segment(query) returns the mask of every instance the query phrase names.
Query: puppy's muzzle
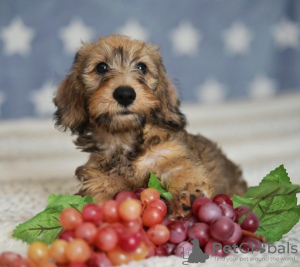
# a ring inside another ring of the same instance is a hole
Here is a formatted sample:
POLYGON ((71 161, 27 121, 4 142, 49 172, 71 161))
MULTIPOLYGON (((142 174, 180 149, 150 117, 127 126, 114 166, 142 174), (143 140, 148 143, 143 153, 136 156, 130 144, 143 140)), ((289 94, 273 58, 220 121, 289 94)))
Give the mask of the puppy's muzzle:
POLYGON ((130 106, 128 105, 132 104, 136 97, 136 94, 133 88, 128 86, 121 86, 117 88, 116 88, 113 94, 114 99, 121 105, 125 107, 130 106))

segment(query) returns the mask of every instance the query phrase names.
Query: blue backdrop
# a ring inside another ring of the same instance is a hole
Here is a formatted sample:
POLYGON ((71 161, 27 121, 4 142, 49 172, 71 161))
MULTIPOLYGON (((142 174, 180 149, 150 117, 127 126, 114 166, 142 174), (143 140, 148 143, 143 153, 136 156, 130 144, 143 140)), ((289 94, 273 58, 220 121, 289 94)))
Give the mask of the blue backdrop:
POLYGON ((87 1, 73 0, 56 1, 24 0, 1 0, 0 5, 0 117, 5 119, 27 117, 50 117, 53 111, 52 97, 57 86, 69 69, 76 51, 80 46, 80 40, 88 42, 94 40, 100 35, 107 35, 113 33, 121 33, 160 45, 167 70, 175 83, 182 101, 191 102, 215 102, 241 98, 263 98, 300 89, 300 0, 230 0, 226 1, 174 0, 151 0, 147 1, 133 0, 122 1, 92 0, 87 1))

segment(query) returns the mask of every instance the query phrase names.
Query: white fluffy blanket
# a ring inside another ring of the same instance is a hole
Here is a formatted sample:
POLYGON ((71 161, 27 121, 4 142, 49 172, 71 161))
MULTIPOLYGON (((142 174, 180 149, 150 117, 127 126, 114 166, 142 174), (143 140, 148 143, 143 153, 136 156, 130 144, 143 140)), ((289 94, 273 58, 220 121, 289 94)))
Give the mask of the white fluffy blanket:
MULTIPOLYGON (((26 244, 11 237, 12 231, 16 225, 32 217, 37 213, 44 209, 49 193, 65 194, 76 192, 77 183, 73 176, 75 168, 87 161, 87 155, 75 149, 70 136, 66 133, 61 133, 54 129, 53 122, 49 119, 24 119, 26 120, 6 121, 0 122, 0 251, 11 250, 26 255, 26 244)), ((199 132, 217 142, 231 159, 238 163, 244 171, 244 175, 250 186, 258 185, 263 176, 281 164, 285 165, 293 183, 300 183, 300 93, 295 93, 261 101, 241 101, 208 106, 184 105, 183 110, 189 121, 189 131, 195 133, 199 132)), ((222 260, 212 257, 204 263, 198 264, 190 264, 190 266, 249 266, 253 265, 266 266, 300 266, 300 224, 298 223, 291 232, 284 237, 278 244, 296 244, 298 249, 296 254, 286 253, 282 254, 274 253, 235 254, 222 260)), ((133 261, 129 266, 173 266, 182 266, 182 259, 172 256, 173 257, 161 258, 155 257, 138 263, 133 261)))

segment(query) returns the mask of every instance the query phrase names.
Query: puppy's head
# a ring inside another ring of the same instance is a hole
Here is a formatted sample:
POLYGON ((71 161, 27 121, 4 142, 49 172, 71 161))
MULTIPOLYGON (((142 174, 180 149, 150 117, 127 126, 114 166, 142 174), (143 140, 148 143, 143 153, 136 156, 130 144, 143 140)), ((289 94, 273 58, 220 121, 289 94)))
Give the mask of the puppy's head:
POLYGON ((57 108, 55 113, 56 125, 72 131, 72 133, 81 134, 87 129, 100 128, 112 133, 130 131, 134 131, 143 127, 146 122, 181 130, 185 125, 185 119, 179 110, 179 102, 174 88, 167 76, 157 47, 120 35, 112 35, 99 38, 97 42, 90 44, 83 44, 82 48, 77 53, 69 73, 58 88, 54 101, 57 108))

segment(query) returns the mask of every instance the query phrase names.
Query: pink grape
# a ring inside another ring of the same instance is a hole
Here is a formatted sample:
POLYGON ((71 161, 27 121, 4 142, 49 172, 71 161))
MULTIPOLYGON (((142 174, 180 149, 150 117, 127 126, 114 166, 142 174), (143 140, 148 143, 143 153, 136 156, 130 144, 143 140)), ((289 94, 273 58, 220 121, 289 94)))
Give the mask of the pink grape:
POLYGON ((59 220, 60 224, 66 229, 68 230, 72 230, 74 229, 82 223, 82 216, 80 212, 73 208, 66 208, 60 213, 59 220))
POLYGON ((200 207, 205 203, 209 202, 213 202, 212 201, 210 198, 204 197, 199 197, 195 199, 192 204, 192 214, 196 216, 198 216, 198 212, 200 207))
POLYGON ((154 199, 156 200, 153 200, 149 202, 148 201, 147 208, 152 207, 153 207, 157 208, 161 210, 163 214, 163 216, 165 216, 167 212, 167 207, 164 201, 163 201, 159 199, 154 199))
POLYGON ((241 240, 242 236, 242 231, 240 225, 239 225, 236 223, 234 223, 234 231, 232 235, 227 239, 224 241, 223 242, 224 245, 230 245, 230 246, 234 244, 239 244, 237 243, 241 240))
POLYGON ((212 222, 222 215, 220 207, 216 204, 212 202, 206 202, 200 207, 198 213, 198 217, 200 221, 208 224, 212 223, 212 222))
POLYGON ((144 188, 139 188, 134 191, 134 192, 138 200, 139 198, 139 201, 141 197, 141 193, 146 189, 144 188))
POLYGON ((199 246, 205 246, 208 241, 210 237, 210 230, 208 225, 204 223, 195 223, 195 224, 191 226, 188 230, 188 238, 193 239, 198 239, 199 241, 199 246))
POLYGON ((19 258, 21 259, 17 259, 10 263, 9 267, 36 267, 36 265, 30 260, 26 258, 19 258))
POLYGON ((166 217, 165 217, 161 223, 162 224, 166 226, 172 222, 172 220, 166 217))
MULTIPOLYGON (((259 220, 256 214, 251 211, 246 217, 241 224, 241 228, 244 230, 251 231, 249 232, 254 232, 258 229, 259 225, 259 220)), ((239 206, 241 207, 237 207, 235 210, 237 217, 236 219, 239 223, 239 218, 243 216, 249 209, 249 207, 245 206, 239 206)))
POLYGON ((101 207, 96 204, 92 203, 89 203, 84 206, 82 210, 82 218, 84 222, 89 222, 93 223, 97 225, 103 220, 103 212, 101 207))
POLYGON ((68 267, 88 267, 85 263, 79 262, 71 262, 73 263, 68 263, 70 264, 66 266, 68 267))
POLYGON ((164 216, 161 210, 157 208, 153 207, 149 207, 148 209, 147 207, 142 216, 142 221, 145 226, 151 227, 152 225, 159 224, 163 221, 164 216))
POLYGON ((155 256, 167 256, 169 255, 166 248, 164 246, 160 245, 156 247, 155 250, 155 256))
POLYGON ((169 242, 166 243, 162 245, 161 246, 165 248, 167 252, 167 255, 171 255, 173 252, 176 246, 176 244, 169 242))
POLYGON ((57 238, 62 239, 68 242, 72 241, 75 237, 75 231, 71 230, 63 230, 59 235, 59 237, 57 238))
POLYGON ((143 204, 145 202, 148 203, 153 200, 156 199, 160 199, 160 195, 158 191, 156 189, 152 188, 148 188, 144 190, 143 190, 141 194, 141 199, 140 199, 143 204))
POLYGON ((103 217, 103 221, 109 223, 111 223, 118 222, 120 219, 118 212, 119 203, 117 201, 113 200, 108 200, 102 205, 103 217))
POLYGON ((109 251, 115 248, 118 242, 118 236, 115 230, 111 227, 107 226, 99 229, 96 235, 95 242, 97 247, 102 250, 105 251, 109 251))
POLYGON ((86 263, 88 267, 109 267, 113 265, 105 253, 101 252, 94 252, 86 263))
POLYGON ((223 251, 223 247, 220 241, 217 240, 213 238, 211 238, 208 242, 205 247, 204 252, 207 253, 212 256, 223 257, 225 257, 229 254, 227 254, 223 251), (215 253, 213 247, 215 243, 215 253))
POLYGON ((9 266, 10 264, 11 263, 16 260, 20 260, 22 258, 21 255, 16 253, 7 251, 8 252, 4 252, 0 254, 0 266, 9 266))
POLYGON ((139 246, 141 241, 138 236, 134 233, 128 231, 124 231, 118 235, 118 244, 123 251, 129 253, 135 251, 139 246))
POLYGON ((192 243, 188 241, 183 241, 185 242, 178 243, 173 252, 173 254, 182 258, 187 258, 191 252, 193 248, 193 247, 192 243), (184 251, 184 255, 183 253, 184 251))
POLYGON ((121 202, 118 208, 119 215, 122 220, 126 221, 130 221, 138 219, 140 216, 142 211, 142 207, 140 203, 135 199, 126 199, 122 202, 121 202))
POLYGON ((127 199, 138 199, 135 193, 131 191, 121 191, 117 193, 116 193, 113 199, 117 201, 119 203, 120 203, 127 199))
POLYGON ((170 235, 169 242, 175 243, 176 244, 181 242, 185 240, 187 236, 187 228, 184 222, 180 221, 174 221, 167 226, 170 232, 170 235))
POLYGON ((222 215, 227 217, 231 219, 233 221, 237 220, 236 219, 236 214, 232 206, 228 204, 220 204, 219 206, 221 209, 222 215))
POLYGON ((233 202, 231 198, 229 198, 231 197, 225 194, 218 194, 211 200, 218 205, 224 204, 228 204, 232 206, 233 206, 233 202))
POLYGON ((244 236, 240 242, 240 246, 241 250, 250 252, 255 251, 260 251, 260 250, 262 247, 262 243, 257 239, 252 237, 246 236, 244 236))
POLYGON ((234 230, 234 224, 232 220, 227 217, 223 216, 218 217, 215 221, 211 223, 210 228, 210 232, 212 236, 216 239, 220 241, 224 241, 226 240, 233 234, 234 230))
POLYGON ((75 231, 75 236, 76 238, 80 238, 84 240, 89 244, 92 244, 94 241, 96 236, 97 230, 97 226, 96 228, 95 224, 89 222, 85 222, 78 226, 75 231))
POLYGON ((196 223, 200 222, 199 221, 197 217, 192 214, 189 214, 187 215, 180 220, 183 221, 186 225, 188 228, 195 224, 196 223))
POLYGON ((126 228, 132 232, 137 233, 142 227, 142 222, 141 217, 138 217, 137 219, 129 221, 126 221, 122 222, 125 227, 126 228))
POLYGON ((170 234, 170 232, 168 228, 164 225, 160 224, 157 224, 152 226, 146 231, 147 236, 152 243, 156 245, 161 245, 165 243, 169 240, 170 234))

